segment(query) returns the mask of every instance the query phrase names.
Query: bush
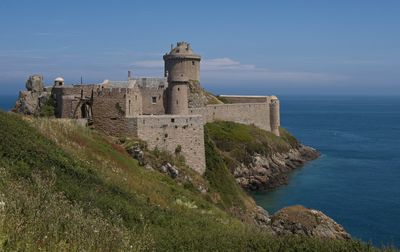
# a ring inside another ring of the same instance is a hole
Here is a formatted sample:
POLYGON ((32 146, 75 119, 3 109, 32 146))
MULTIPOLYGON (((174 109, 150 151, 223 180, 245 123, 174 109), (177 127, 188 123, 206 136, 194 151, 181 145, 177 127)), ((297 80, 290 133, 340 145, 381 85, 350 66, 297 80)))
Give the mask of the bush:
POLYGON ((55 106, 54 99, 51 97, 49 97, 45 104, 40 108, 39 116, 44 117, 54 117, 55 115, 55 106))

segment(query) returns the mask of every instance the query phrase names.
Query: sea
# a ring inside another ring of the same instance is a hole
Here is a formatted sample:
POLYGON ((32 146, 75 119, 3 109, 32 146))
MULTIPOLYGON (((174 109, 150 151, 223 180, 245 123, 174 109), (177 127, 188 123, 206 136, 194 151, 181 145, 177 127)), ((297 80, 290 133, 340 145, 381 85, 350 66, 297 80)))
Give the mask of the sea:
MULTIPOLYGON (((393 245, 400 249, 400 97, 383 96, 379 97, 326 97, 280 96, 281 110, 281 125, 286 128, 304 144, 311 146, 319 150, 322 154, 320 158, 291 173, 288 185, 269 191, 262 191, 251 193, 257 203, 266 209, 272 214, 281 208, 291 205, 302 205, 306 207, 320 210, 342 225, 353 237, 371 243, 376 246, 393 245)), ((15 102, 16 96, 0 96, 0 109, 8 110, 12 108, 15 102)))
POLYGON ((400 97, 280 97, 281 111, 281 125, 286 128, 304 144, 314 147, 322 153, 321 157, 291 174, 288 184, 271 191, 264 191, 251 193, 256 202, 271 213, 290 205, 302 205, 306 207, 320 210, 342 225, 353 237, 371 243, 376 246, 392 245, 400 249, 400 97))

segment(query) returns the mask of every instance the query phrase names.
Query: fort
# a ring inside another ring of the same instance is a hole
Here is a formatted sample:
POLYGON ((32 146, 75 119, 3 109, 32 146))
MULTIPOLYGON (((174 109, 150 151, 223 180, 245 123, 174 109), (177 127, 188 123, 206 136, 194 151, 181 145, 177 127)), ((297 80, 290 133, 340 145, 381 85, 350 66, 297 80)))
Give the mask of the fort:
MULTIPOLYGON (((192 91, 201 90, 200 83, 200 65, 201 57, 193 52, 190 44, 186 42, 178 42, 175 47, 171 45, 171 50, 163 56, 164 62, 164 76, 160 78, 133 78, 128 71, 128 79, 124 81, 114 81, 106 80, 99 84, 77 85, 65 85, 64 79, 60 77, 55 79, 51 87, 43 87, 43 77, 36 75, 30 76, 27 82, 27 91, 21 91, 20 98, 32 97, 39 105, 45 103, 41 99, 48 95, 53 102, 56 118, 84 119, 92 127, 109 135, 120 137, 136 137, 147 142, 149 149, 157 148, 173 153, 178 149, 185 158, 187 165, 202 175, 206 169, 203 124, 215 121, 231 121, 244 124, 251 124, 279 136, 280 118, 279 101, 276 96, 255 96, 223 95, 219 96, 220 102, 209 103, 203 95, 192 91)), ((16 109, 25 110, 29 109, 24 105, 16 109)))

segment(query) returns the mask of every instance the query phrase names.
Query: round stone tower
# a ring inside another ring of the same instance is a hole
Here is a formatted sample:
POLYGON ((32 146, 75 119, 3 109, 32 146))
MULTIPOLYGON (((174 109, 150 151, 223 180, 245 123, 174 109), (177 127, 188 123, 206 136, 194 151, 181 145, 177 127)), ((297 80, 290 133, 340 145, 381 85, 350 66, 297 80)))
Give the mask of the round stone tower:
POLYGON ((194 53, 189 43, 185 42, 178 42, 175 48, 171 47, 171 51, 163 56, 165 63, 165 77, 168 77, 168 79, 174 79, 180 77, 186 77, 190 81, 200 81, 200 64, 201 56, 194 54, 194 53))
POLYGON ((189 79, 184 76, 180 76, 172 78, 168 81, 167 96, 167 114, 183 115, 187 115, 189 112, 188 105, 189 79))
POLYGON ((200 63, 201 57, 193 53, 189 43, 185 42, 178 42, 175 48, 171 47, 171 51, 163 56, 165 63, 165 78, 166 76, 168 81, 167 98, 167 114, 177 114, 181 115, 188 114, 188 105, 189 81, 194 81, 199 82, 200 76, 200 63))
POLYGON ((270 122, 271 132, 277 136, 280 136, 279 130, 280 126, 280 110, 279 99, 275 96, 271 96, 270 99, 271 99, 270 104, 270 122))

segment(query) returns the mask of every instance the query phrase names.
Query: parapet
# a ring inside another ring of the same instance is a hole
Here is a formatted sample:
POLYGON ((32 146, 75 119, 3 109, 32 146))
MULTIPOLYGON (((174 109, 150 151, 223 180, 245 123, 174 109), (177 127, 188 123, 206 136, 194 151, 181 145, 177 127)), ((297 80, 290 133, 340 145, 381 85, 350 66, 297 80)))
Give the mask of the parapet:
POLYGON ((163 56, 164 60, 180 58, 184 58, 191 59, 200 60, 201 58, 200 56, 194 53, 189 43, 182 41, 183 42, 179 42, 176 44, 176 48, 171 45, 171 51, 163 56))

